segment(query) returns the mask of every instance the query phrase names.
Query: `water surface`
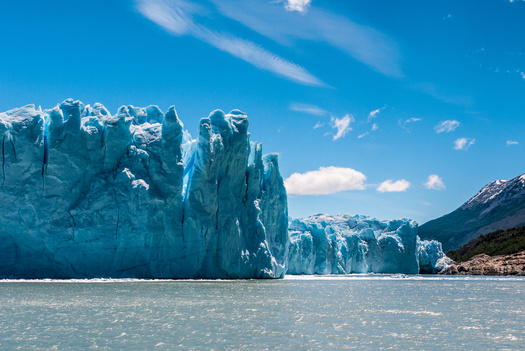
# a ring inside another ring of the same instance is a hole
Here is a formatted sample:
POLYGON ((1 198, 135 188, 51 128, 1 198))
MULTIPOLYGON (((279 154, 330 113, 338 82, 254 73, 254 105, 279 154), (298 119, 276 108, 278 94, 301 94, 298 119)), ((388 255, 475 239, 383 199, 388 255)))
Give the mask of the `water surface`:
POLYGON ((517 350, 525 348, 525 278, 409 276, 399 275, 352 275, 348 276, 316 276, 288 277, 282 280, 214 281, 83 280, 61 281, 0 281, 0 349, 44 350, 63 349, 112 349, 123 348, 135 350, 156 349, 216 349, 277 350, 378 349, 436 349, 517 350))

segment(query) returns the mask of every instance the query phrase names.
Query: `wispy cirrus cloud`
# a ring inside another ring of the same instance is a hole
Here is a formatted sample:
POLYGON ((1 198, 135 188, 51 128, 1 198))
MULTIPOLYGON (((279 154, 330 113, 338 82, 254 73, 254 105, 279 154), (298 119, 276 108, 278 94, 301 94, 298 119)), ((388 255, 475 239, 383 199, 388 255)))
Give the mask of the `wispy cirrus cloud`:
POLYGON ((427 180, 428 181, 423 184, 427 189, 436 190, 443 190, 446 188, 444 183, 442 179, 436 174, 432 174, 430 175, 429 175, 427 180))
MULTIPOLYGON (((282 10, 282 6, 273 1, 233 0, 211 0, 223 15, 235 20, 264 36, 284 45, 290 45, 294 42, 303 40, 325 43, 340 50, 349 56, 379 72, 385 75, 395 77, 402 77, 403 75, 399 62, 401 56, 396 43, 386 35, 373 28, 356 23, 345 17, 322 9, 311 6, 307 13, 292 13, 282 10)), ((288 5, 302 2, 300 1, 287 1, 288 5)))
POLYGON ((366 136, 370 135, 370 133, 375 131, 379 129, 379 127, 377 123, 373 123, 371 128, 370 131, 368 131, 357 136, 359 137, 356 138, 360 139, 365 137, 366 136))
POLYGON ((352 130, 351 126, 349 125, 354 122, 355 122, 355 120, 353 116, 349 114, 347 114, 341 118, 332 117, 331 120, 332 124, 332 128, 337 130, 335 131, 337 131, 333 138, 334 141, 345 136, 348 132, 352 130))
POLYGON ((404 179, 403 179, 395 181, 391 180, 387 180, 382 183, 378 186, 376 190, 379 192, 405 192, 410 187, 411 183, 407 181, 404 179))
POLYGON ((330 112, 318 106, 309 104, 297 103, 294 102, 289 105, 289 109, 293 111, 306 113, 309 114, 317 116, 321 116, 326 115, 330 112))
POLYGON ((199 8, 196 4, 182 0, 172 1, 171 2, 159 0, 160 1, 153 1, 140 0, 136 1, 136 10, 149 20, 150 20, 162 27, 171 34, 176 35, 184 35, 190 33, 194 27, 192 16, 198 12, 199 8))
POLYGON ((475 143, 475 139, 465 138, 459 138, 455 140, 454 145, 454 149, 457 150, 467 150, 475 143))
POLYGON ((291 195, 313 195, 328 194, 350 190, 364 190, 365 186, 366 176, 360 172, 350 168, 336 167, 331 166, 329 167, 321 167, 317 170, 304 173, 294 173, 284 181, 287 193, 291 195))
POLYGON ((402 128, 408 132, 410 131, 408 127, 408 126, 410 123, 419 122, 423 120, 422 118, 418 118, 412 117, 414 118, 411 118, 404 120, 399 119, 398 121, 398 125, 402 128))
POLYGON ((424 120, 421 118, 411 118, 404 121, 404 123, 405 125, 409 123, 418 122, 424 120))
POLYGON ((474 103, 473 99, 469 96, 463 93, 459 92, 454 92, 444 91, 432 83, 428 82, 421 82, 410 85, 415 89, 422 92, 432 97, 442 101, 446 103, 459 105, 470 106, 474 103))
POLYGON ((460 122, 456 120, 446 120, 439 123, 439 124, 434 127, 435 130, 437 134, 445 132, 448 133, 453 131, 458 127, 460 126, 460 122))
POLYGON ((386 106, 385 106, 378 109, 371 111, 368 116, 367 121, 368 122, 369 122, 373 119, 377 117, 377 116, 382 110, 386 108, 386 106))
POLYGON ((317 86, 325 86, 325 84, 311 74, 304 68, 274 54, 264 49, 253 42, 201 28, 200 30, 195 32, 196 37, 221 50, 239 58, 257 67, 271 72, 301 84, 317 86))
POLYGON ((220 50, 228 53, 251 64, 256 67, 273 73, 300 84, 315 86, 326 86, 321 80, 311 74, 304 68, 271 52, 252 42, 232 35, 212 30, 205 26, 195 22, 193 17, 202 12, 202 7, 190 1, 178 0, 136 0, 136 9, 140 14, 159 25, 174 36, 190 35, 220 50))
POLYGON ((507 140, 506 142, 506 146, 508 147, 514 145, 519 145, 519 142, 511 140, 507 140))

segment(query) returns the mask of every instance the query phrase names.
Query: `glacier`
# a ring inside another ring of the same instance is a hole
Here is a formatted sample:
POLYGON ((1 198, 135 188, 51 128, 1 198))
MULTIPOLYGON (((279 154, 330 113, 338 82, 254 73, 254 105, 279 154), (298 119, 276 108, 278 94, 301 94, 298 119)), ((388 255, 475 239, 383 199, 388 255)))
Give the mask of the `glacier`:
POLYGON ((197 138, 193 139, 180 120, 173 105, 164 113, 156 106, 140 107, 122 106, 114 116, 101 104, 85 105, 81 102, 69 99, 46 111, 31 105, 0 113, 0 134, 2 153, 2 168, 0 192, 0 278, 175 278, 281 278, 286 274, 411 273, 435 273, 451 264, 438 241, 419 241, 417 223, 407 219, 384 221, 365 216, 317 214, 304 219, 288 218, 287 197, 276 154, 262 155, 262 144, 250 141, 247 115, 236 109, 227 114, 218 109, 200 120, 197 138))
POLYGON ((446 255, 443 251, 442 247, 442 243, 435 240, 418 240, 418 245, 417 252, 419 264, 419 273, 424 274, 434 274, 446 269, 455 263, 454 261, 446 255))
POLYGON ((286 191, 280 174, 277 154, 262 155, 262 145, 249 140, 247 115, 237 110, 225 114, 218 109, 200 120, 198 137, 194 140, 184 128, 173 106, 164 113, 156 106, 140 107, 122 106, 114 116, 101 104, 85 105, 69 98, 49 111, 31 105, 0 113, 0 135, 2 151, 2 175, 0 193, 0 277, 23 278, 87 278, 91 277, 184 278, 279 278, 285 275, 289 241, 286 191))
POLYGON ((418 226, 416 222, 408 219, 386 220, 380 220, 366 216, 346 214, 338 215, 317 214, 303 219, 290 219, 289 224, 290 245, 289 249, 287 274, 297 275, 302 274, 313 275, 363 273, 403 273, 407 274, 428 273, 434 273, 450 265, 450 260, 442 251, 441 244, 435 241, 421 241, 417 235, 418 231, 418 226))

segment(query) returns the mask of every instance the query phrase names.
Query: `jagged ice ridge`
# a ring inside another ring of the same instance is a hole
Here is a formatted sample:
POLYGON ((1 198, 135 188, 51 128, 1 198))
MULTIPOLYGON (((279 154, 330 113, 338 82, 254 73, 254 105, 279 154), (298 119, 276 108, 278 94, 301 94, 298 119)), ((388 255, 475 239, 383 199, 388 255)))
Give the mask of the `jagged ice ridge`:
POLYGON ((418 229, 417 223, 408 219, 386 220, 379 220, 365 216, 348 214, 336 215, 317 214, 303 219, 294 219, 289 222, 290 245, 288 259, 288 274, 322 274, 377 273, 434 273, 449 266, 451 262, 442 251, 441 244, 435 241, 421 241, 417 235, 418 229))
POLYGON ((30 105, 0 114, 0 136, 2 152, 2 166, 0 198, 0 276, 31 278, 136 277, 149 278, 279 278, 285 274, 288 247, 286 194, 280 173, 276 154, 262 156, 262 145, 249 141, 247 116, 236 109, 225 115, 221 110, 213 111, 208 118, 200 119, 199 137, 195 140, 186 132, 173 106, 164 114, 156 105, 143 108, 123 105, 114 117, 100 104, 84 106, 81 102, 69 99, 52 109, 42 111, 30 105))
POLYGON ((30 105, 0 114, 0 135, 2 154, 2 167, 0 193, 0 277, 23 278, 89 278, 93 277, 182 278, 281 278, 286 274, 404 273, 435 272, 448 264, 439 242, 419 241, 416 223, 407 219, 382 221, 364 216, 342 215, 317 215, 288 222, 286 193, 275 153, 263 156, 261 144, 249 141, 247 116, 236 109, 227 114, 217 110, 200 120, 198 139, 192 139, 172 106, 164 114, 156 105, 143 108, 123 105, 113 117, 102 104, 86 105, 69 99, 52 109, 43 111, 30 105))

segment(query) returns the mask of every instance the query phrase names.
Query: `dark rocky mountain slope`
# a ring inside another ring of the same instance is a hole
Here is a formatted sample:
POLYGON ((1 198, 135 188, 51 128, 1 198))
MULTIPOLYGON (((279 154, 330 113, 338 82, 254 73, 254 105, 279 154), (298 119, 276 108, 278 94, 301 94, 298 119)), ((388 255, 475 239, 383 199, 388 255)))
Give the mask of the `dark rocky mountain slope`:
POLYGON ((465 245, 459 249, 448 252, 447 256, 458 262, 466 261, 475 256, 481 254, 485 254, 489 256, 509 255, 525 251, 525 226, 521 226, 519 227, 512 228, 505 230, 499 230, 486 235, 482 235, 465 245))
POLYGON ((497 230, 510 228, 525 224, 525 174, 510 180, 497 180, 488 184, 479 191, 477 195, 469 200, 456 210, 446 215, 428 222, 420 226, 419 231, 420 238, 426 240, 439 240, 443 246, 443 251, 457 250, 467 243, 480 236, 497 230))

